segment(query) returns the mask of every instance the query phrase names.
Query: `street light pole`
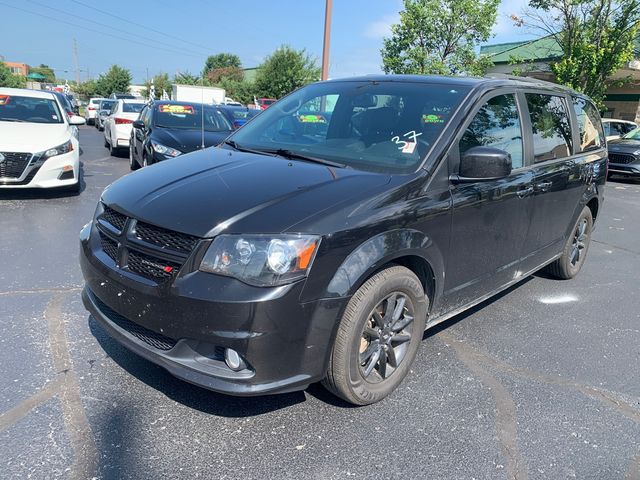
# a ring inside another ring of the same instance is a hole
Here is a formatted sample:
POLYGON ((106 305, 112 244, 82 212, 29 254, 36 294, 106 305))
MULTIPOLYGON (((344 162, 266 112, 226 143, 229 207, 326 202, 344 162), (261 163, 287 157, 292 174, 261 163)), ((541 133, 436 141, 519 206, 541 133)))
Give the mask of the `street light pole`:
POLYGON ((331 22, 332 10, 332 0, 326 0, 324 31, 323 55, 322 62, 322 67, 321 80, 327 80, 329 75, 329 61, 330 39, 331 22))

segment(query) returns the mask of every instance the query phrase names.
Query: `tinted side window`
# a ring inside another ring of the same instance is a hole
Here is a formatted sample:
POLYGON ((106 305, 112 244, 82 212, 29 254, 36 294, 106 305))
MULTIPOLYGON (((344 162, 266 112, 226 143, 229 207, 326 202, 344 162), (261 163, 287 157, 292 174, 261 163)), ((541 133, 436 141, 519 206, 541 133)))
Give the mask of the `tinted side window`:
POLYGON ((521 124, 514 94, 507 95, 500 95, 490 99, 477 113, 465 131, 460 141, 459 146, 461 156, 472 147, 481 146, 495 147, 511 154, 513 169, 523 167, 523 148, 521 124))
POLYGON ((580 140, 579 151, 581 152, 598 149, 605 146, 605 136, 600 119, 599 115, 595 107, 585 99, 573 97, 573 105, 578 121, 580 140))
POLYGON ((567 157, 572 153, 572 135, 568 111, 563 97, 550 95, 526 93, 526 97, 532 125, 533 135, 534 159, 535 163, 567 157))
POLYGON ((635 128, 634 127, 634 126, 630 124, 624 123, 619 123, 618 126, 620 133, 621 131, 621 136, 624 135, 625 135, 635 128))

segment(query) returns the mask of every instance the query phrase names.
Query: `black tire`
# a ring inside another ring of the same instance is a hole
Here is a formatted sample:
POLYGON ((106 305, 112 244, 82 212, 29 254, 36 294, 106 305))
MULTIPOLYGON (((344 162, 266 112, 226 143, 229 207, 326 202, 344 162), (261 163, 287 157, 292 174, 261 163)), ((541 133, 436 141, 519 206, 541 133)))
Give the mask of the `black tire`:
POLYGON ((394 391, 408 373, 422 339, 426 320, 428 301, 420 281, 413 272, 403 266, 392 266, 375 274, 362 285, 350 300, 341 319, 331 353, 326 376, 322 384, 337 396, 355 405, 366 405, 380 401, 394 391), (394 310, 388 319, 387 312, 394 310), (396 311, 401 312, 396 321, 396 311))
POLYGON ((593 218, 591 210, 587 207, 584 207, 573 227, 564 247, 561 257, 546 267, 546 271, 553 276, 559 279, 570 279, 575 277, 581 269, 584 263, 589 248, 592 229, 593 227, 593 218))
POLYGON ((106 148, 110 148, 110 145, 106 138, 106 136, 102 137, 104 138, 104 147, 106 148))
POLYGON ((112 157, 116 157, 119 156, 119 150, 116 146, 115 148, 111 142, 109 145, 109 153, 112 157))
POLYGON ((139 163, 133 158, 133 147, 130 147, 129 152, 129 158, 130 170, 133 171, 138 170, 140 167, 139 163))

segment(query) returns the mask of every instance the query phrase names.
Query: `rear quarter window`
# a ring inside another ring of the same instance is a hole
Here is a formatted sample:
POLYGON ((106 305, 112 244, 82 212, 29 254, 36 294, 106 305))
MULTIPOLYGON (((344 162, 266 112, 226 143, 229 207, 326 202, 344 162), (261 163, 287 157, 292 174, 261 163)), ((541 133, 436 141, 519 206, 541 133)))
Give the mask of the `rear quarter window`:
POLYGON ((605 135, 599 113, 593 104, 584 98, 572 97, 573 107, 577 116, 579 132, 580 143, 578 151, 581 152, 596 150, 605 146, 605 135))

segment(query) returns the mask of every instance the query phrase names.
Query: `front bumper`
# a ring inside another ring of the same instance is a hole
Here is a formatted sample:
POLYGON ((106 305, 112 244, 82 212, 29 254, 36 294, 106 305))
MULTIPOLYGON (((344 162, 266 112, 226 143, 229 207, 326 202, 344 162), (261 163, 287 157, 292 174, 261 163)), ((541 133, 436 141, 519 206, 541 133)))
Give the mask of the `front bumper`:
POLYGON ((303 282, 283 287, 269 288, 251 287, 233 279, 200 272, 180 273, 169 286, 155 286, 136 279, 130 273, 106 264, 97 253, 94 231, 90 237, 81 239, 80 261, 86 284, 83 294, 84 305, 103 328, 117 341, 134 352, 167 370, 176 377, 217 392, 244 396, 300 390, 323 378, 337 321, 348 298, 328 299, 303 303, 299 301, 303 282), (224 348, 231 348, 240 354, 248 367, 236 373, 226 366, 223 356, 224 348))
POLYGON ((640 176, 640 163, 631 163, 623 164, 613 163, 609 162, 608 167, 608 173, 611 174, 630 176, 640 176))
POLYGON ((21 178, 15 179, 0 180, 0 189, 41 188, 50 188, 70 186, 75 185, 79 180, 79 157, 77 145, 74 145, 74 150, 65 154, 55 156, 48 159, 41 163, 37 161, 27 167, 21 178), (72 176, 63 169, 71 167, 72 176))

